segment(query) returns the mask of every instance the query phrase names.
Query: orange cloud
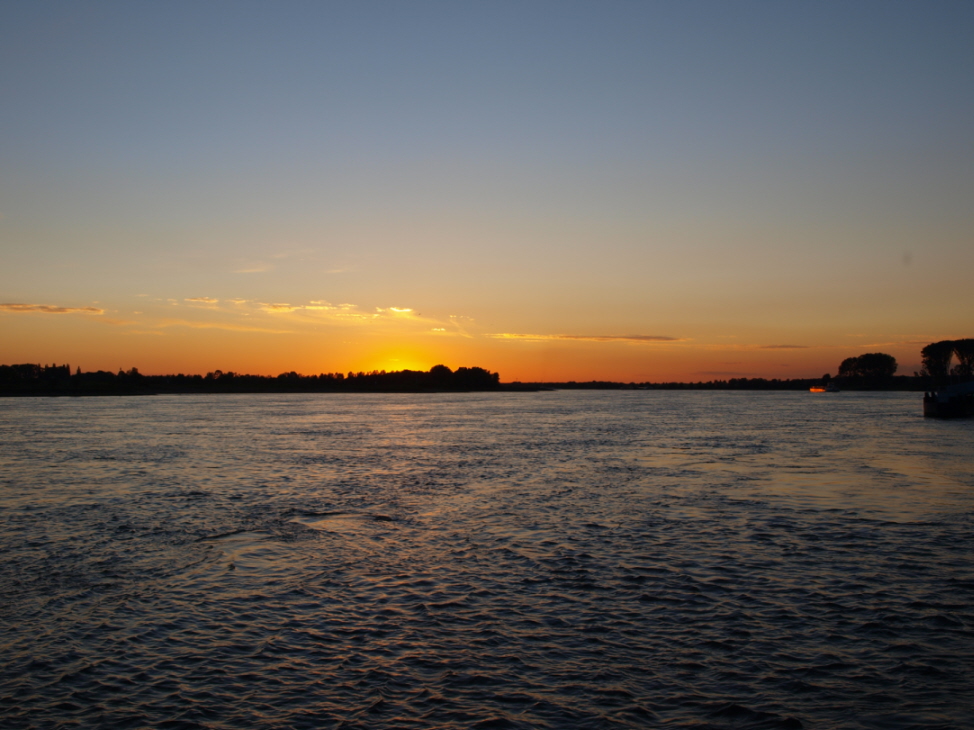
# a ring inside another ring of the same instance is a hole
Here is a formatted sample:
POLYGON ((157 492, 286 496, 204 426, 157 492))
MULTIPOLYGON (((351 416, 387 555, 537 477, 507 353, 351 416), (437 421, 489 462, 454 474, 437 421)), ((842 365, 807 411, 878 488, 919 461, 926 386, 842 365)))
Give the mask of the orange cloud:
POLYGON ((640 335, 567 335, 563 334, 549 335, 502 333, 486 335, 496 339, 503 339, 533 341, 550 341, 555 340, 574 341, 609 342, 624 342, 641 344, 654 343, 684 342, 688 339, 668 336, 640 335))
POLYGON ((333 321, 375 321, 381 318, 389 319, 393 317, 411 319, 422 315, 410 308, 402 307, 390 307, 386 308, 376 307, 373 313, 362 312, 357 305, 347 303, 333 304, 324 300, 313 300, 306 304, 298 304, 275 302, 257 302, 258 307, 266 313, 277 314, 303 313, 314 316, 324 317, 333 321))
POLYGON ((285 303, 260 303, 261 308, 270 313, 285 313, 303 309, 304 307, 300 305, 293 305, 285 303))
POLYGON ((103 315, 105 310, 93 307, 65 307, 48 305, 17 303, 0 303, 0 310, 22 313, 36 312, 54 314, 81 313, 103 315))
POLYGON ((231 331, 265 333, 266 334, 291 334, 292 330, 283 330, 231 323, 202 322, 183 320, 165 320, 160 322, 155 326, 160 328, 179 327, 184 327, 194 329, 214 329, 231 331))

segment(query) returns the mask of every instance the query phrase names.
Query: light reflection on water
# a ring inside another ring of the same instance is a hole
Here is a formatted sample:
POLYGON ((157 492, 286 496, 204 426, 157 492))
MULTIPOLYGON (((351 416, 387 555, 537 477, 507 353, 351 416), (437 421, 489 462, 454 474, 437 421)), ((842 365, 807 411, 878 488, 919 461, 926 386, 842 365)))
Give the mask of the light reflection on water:
POLYGON ((917 394, 665 392, 538 393, 537 394, 249 396, 0 400, 0 545, 2 560, 0 712, 4 727, 600 727, 965 727, 971 715, 974 575, 970 548, 974 499, 974 422, 924 421, 917 394))

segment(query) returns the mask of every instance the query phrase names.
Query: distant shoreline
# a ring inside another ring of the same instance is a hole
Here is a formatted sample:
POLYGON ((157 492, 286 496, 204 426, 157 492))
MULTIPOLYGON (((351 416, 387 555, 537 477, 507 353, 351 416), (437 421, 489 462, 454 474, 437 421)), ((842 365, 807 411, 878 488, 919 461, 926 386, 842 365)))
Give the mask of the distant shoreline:
MULTIPOLYGON (((66 366, 0 366, 0 397, 67 397, 223 394, 338 393, 393 393, 538 392, 564 390, 630 391, 637 390, 808 391, 811 386, 821 385, 822 379, 782 379, 746 378, 696 382, 628 383, 612 381, 554 381, 501 383, 497 374, 478 368, 461 368, 454 372, 446 368, 438 372, 404 371, 392 373, 362 373, 339 377, 335 375, 304 376, 288 373, 277 377, 240 375, 218 372, 206 375, 179 375, 145 376, 133 369, 128 372, 71 373, 66 366)), ((898 391, 923 392, 935 387, 924 376, 894 376, 882 382, 859 382, 850 378, 833 379, 845 391, 898 391)))
MULTIPOLYGON (((302 395, 408 394, 425 395, 485 393, 531 393, 573 390, 626 392, 645 391, 749 392, 754 393, 795 392, 808 392, 808 389, 788 388, 719 388, 701 387, 685 384, 677 384, 682 387, 628 388, 566 388, 544 385, 525 385, 503 384, 499 387, 491 390, 398 390, 312 391, 256 390, 225 390, 221 391, 187 390, 144 391, 128 390, 89 392, 0 392, 0 399, 35 398, 86 398, 109 397, 149 397, 175 395, 240 395, 287 394, 302 395)), ((926 392, 921 388, 847 388, 844 392, 926 392)))

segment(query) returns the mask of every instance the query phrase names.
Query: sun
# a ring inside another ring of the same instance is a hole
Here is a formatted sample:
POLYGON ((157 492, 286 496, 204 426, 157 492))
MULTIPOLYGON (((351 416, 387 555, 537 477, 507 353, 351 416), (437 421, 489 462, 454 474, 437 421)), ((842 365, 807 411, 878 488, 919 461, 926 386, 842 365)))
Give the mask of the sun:
POLYGON ((384 370, 387 372, 393 372, 405 370, 420 371, 425 371, 429 370, 429 366, 417 360, 408 358, 403 359, 397 358, 390 358, 385 361, 374 369, 379 370, 384 370))
POLYGON ((362 359, 363 370, 393 372, 405 370, 422 371, 428 371, 432 364, 427 356, 419 352, 408 349, 397 348, 393 350, 375 352, 362 359))

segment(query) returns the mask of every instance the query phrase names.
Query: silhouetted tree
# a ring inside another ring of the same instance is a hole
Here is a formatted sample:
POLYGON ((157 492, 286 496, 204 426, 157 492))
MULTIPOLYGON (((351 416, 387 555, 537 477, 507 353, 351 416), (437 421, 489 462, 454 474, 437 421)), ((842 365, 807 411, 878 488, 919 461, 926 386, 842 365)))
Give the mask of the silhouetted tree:
POLYGON ((430 372, 405 370, 397 372, 375 370, 365 373, 302 375, 292 371, 273 376, 244 375, 230 371, 215 370, 204 375, 142 375, 135 366, 128 370, 87 372, 78 371, 73 377, 69 365, 0 365, 0 395, 117 394, 131 395, 160 392, 321 392, 347 391, 378 392, 470 391, 494 390, 499 386, 499 375, 478 367, 461 367, 454 372, 444 365, 435 366, 430 372))
POLYGON ((869 353, 846 359, 840 364, 839 377, 845 378, 864 386, 874 387, 882 384, 889 380, 895 373, 898 366, 894 357, 884 353, 869 353))
POLYGON ((858 361, 858 357, 851 357, 843 360, 840 365, 838 372, 838 377, 843 378, 854 377, 857 373, 858 361))
POLYGON ((463 389, 477 390, 495 388, 499 381, 499 377, 496 373, 492 373, 482 368, 474 366, 469 368, 465 367, 461 367, 453 374, 456 387, 463 389))
POLYGON ((870 379, 885 379, 893 376, 898 368, 897 362, 893 356, 883 353, 870 353, 859 356, 859 371, 861 376, 870 379))
POLYGON ((450 368, 442 364, 439 364, 432 367, 429 372, 429 380, 432 386, 436 388, 451 388, 454 384, 454 373, 450 368))
POLYGON ((970 338, 953 341, 953 354, 958 358, 958 364, 951 370, 951 374, 956 376, 964 380, 968 380, 974 377, 974 339, 970 338))
POLYGON ((921 351, 923 367, 921 374, 933 378, 936 383, 940 384, 946 382, 950 373, 950 364, 954 351, 954 341, 944 340, 927 345, 921 351))

